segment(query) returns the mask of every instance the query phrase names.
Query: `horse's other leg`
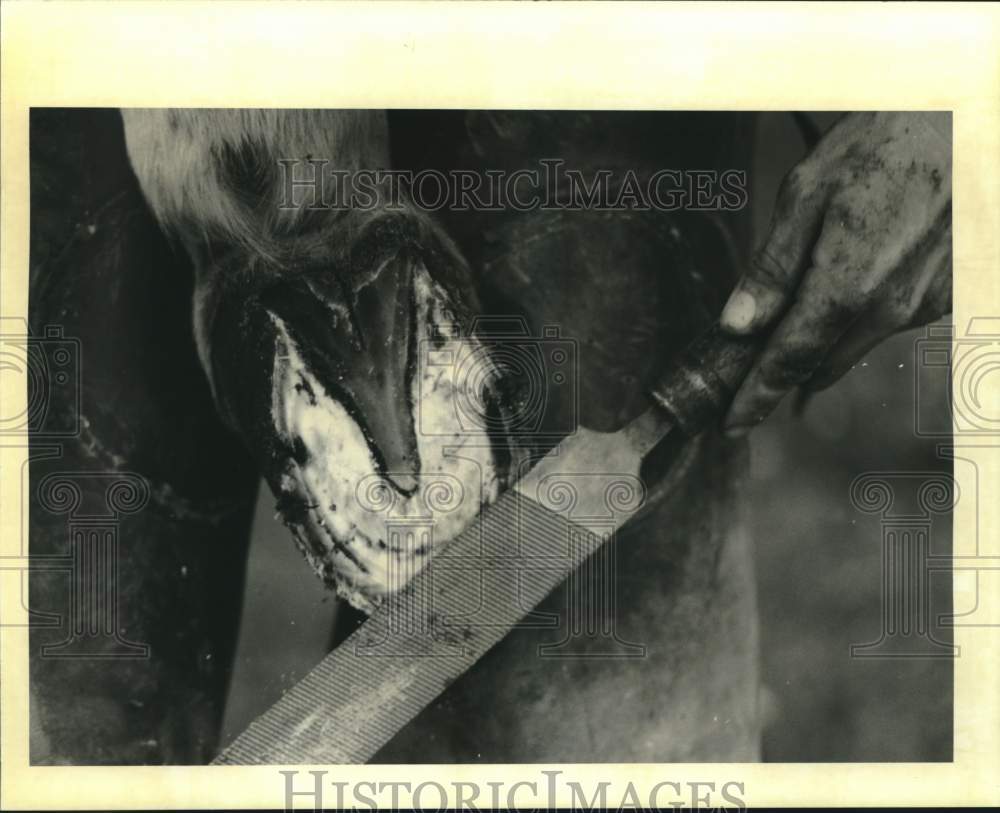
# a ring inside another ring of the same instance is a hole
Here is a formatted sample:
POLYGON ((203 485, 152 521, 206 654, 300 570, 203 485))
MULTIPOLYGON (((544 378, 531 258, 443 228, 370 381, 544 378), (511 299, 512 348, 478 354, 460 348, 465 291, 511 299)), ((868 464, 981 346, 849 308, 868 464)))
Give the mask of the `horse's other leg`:
POLYGON ((31 573, 29 601, 40 622, 30 633, 32 762, 36 764, 169 764, 206 762, 215 750, 238 624, 250 518, 258 477, 243 450, 218 418, 194 346, 191 311, 193 276, 189 261, 170 247, 146 205, 128 163, 120 117, 115 110, 35 110, 31 122, 31 330, 43 337, 47 326, 59 327, 66 339, 79 339, 80 389, 49 386, 46 426, 31 438, 30 551, 36 566, 63 562, 59 570, 31 573), (74 433, 53 448, 44 431, 74 433))
MULTIPOLYGON (((643 475, 651 493, 645 515, 624 526, 610 543, 536 608, 554 619, 552 625, 516 628, 407 725, 372 760, 379 763, 748 761, 760 758, 756 604, 752 554, 738 491, 747 465, 745 449, 710 432, 680 451, 668 443, 654 453, 643 475)), ((482 269, 482 300, 526 317, 531 337, 552 326, 577 344, 576 387, 542 387, 547 402, 570 401, 568 412, 589 428, 614 432, 649 406, 644 392, 665 370, 671 358, 713 321, 736 277, 748 213, 575 208, 525 211, 510 206, 500 211, 442 211, 441 218, 474 266, 482 269)), ((609 167, 629 168, 642 184, 662 168, 747 167, 751 143, 746 116, 727 114, 543 111, 420 112, 396 113, 397 124, 438 133, 437 138, 397 138, 410 157, 396 155, 397 165, 409 169, 516 171, 558 156, 586 180, 609 167)), ((575 477, 588 473, 566 472, 566 494, 572 494, 575 477)))

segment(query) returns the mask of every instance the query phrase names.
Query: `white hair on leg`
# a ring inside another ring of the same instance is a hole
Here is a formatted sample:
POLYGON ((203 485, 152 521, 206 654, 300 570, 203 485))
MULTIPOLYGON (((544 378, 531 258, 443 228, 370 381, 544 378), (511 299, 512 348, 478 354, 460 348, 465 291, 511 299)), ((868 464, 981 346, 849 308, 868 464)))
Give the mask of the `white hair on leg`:
POLYGON ((270 240, 275 236, 294 232, 298 221, 306 215, 308 203, 294 207, 284 206, 280 161, 326 161, 325 170, 386 169, 389 165, 387 125, 384 112, 339 110, 180 109, 122 109, 127 150, 144 195, 164 229, 181 237, 195 255, 200 245, 212 241, 244 246, 263 256, 271 256, 270 240))

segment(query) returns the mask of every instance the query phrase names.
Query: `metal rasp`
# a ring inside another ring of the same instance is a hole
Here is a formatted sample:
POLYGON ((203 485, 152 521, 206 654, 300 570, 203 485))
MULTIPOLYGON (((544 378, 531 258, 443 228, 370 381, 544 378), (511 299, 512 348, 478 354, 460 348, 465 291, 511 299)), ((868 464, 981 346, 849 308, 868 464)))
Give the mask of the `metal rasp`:
POLYGON ((759 348, 758 340, 731 337, 715 326, 686 349, 650 394, 655 405, 618 432, 600 433, 581 428, 557 446, 461 534, 434 553, 432 561, 398 593, 386 599, 373 615, 219 754, 212 764, 357 764, 366 762, 396 733, 521 621, 555 588, 643 505, 644 487, 638 475, 644 457, 670 433, 681 443, 716 421, 724 411, 759 348))

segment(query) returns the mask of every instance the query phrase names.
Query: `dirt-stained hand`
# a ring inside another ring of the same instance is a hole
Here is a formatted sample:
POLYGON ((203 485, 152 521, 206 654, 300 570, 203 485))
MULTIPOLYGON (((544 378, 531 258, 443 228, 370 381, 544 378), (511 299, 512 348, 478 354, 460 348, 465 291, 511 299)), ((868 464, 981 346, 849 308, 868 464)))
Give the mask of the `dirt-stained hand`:
POLYGON ((772 331, 765 347, 741 386, 725 420, 727 435, 742 435, 766 417, 791 388, 822 389, 838 379, 873 346, 894 332, 928 323, 951 311, 951 121, 949 113, 879 113, 846 114, 821 140, 811 154, 789 172, 780 189, 768 237, 733 292, 720 319, 723 328, 736 335, 772 331))

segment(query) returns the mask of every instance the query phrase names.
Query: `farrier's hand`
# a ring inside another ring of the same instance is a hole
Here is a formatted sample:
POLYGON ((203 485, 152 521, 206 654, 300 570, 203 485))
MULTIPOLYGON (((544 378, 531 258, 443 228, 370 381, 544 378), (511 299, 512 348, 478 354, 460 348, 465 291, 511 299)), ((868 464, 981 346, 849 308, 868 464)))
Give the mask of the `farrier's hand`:
POLYGON ((724 422, 729 434, 740 435, 761 421, 795 385, 817 390, 834 382, 874 345, 896 331, 930 322, 951 310, 951 151, 950 118, 948 113, 852 113, 842 118, 782 183, 767 239, 729 299, 721 318, 723 328, 738 335, 774 330, 740 389, 724 422))

